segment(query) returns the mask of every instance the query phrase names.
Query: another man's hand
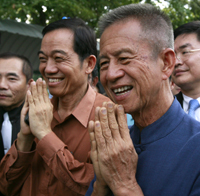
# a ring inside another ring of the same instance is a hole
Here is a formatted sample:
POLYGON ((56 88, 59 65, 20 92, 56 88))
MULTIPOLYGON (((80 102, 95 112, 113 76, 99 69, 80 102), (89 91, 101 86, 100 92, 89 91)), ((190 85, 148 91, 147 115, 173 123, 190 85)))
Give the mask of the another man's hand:
POLYGON ((32 146, 33 141, 35 137, 32 133, 29 126, 24 122, 25 117, 27 113, 29 110, 29 105, 27 96, 26 94, 25 102, 23 107, 21 111, 20 123, 20 127, 21 127, 19 134, 18 132, 17 141, 17 149, 20 151, 26 152, 30 151, 30 150, 32 146))
POLYGON ((29 117, 30 129, 33 135, 39 139, 40 140, 41 139, 50 132, 52 131, 51 128, 51 123, 53 116, 53 107, 49 98, 48 93, 46 88, 46 84, 40 77, 36 82, 32 82, 30 91, 27 94, 29 106, 29 117))
MULTIPOLYGON (((133 145, 132 141, 130 137, 129 131, 125 117, 124 110, 121 105, 116 105, 111 102, 105 103, 102 108, 97 108, 94 127, 94 132, 92 135, 92 129, 89 129, 91 139, 92 149, 91 156, 97 177, 96 186, 99 184, 98 179, 104 187, 108 186, 112 191, 115 196, 126 195, 143 195, 142 191, 137 183, 135 176, 136 172, 138 157, 133 145), (92 136, 94 133, 94 137, 92 136), (96 154, 95 152, 96 147, 96 154)), ((101 187, 97 187, 96 190, 97 190, 101 187)))

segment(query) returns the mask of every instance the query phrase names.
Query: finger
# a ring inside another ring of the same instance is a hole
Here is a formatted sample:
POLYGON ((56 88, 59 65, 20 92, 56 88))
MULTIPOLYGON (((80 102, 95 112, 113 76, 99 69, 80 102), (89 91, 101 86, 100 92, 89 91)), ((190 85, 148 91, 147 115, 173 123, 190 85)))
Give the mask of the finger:
POLYGON ((43 91, 44 95, 43 94, 44 98, 44 101, 48 103, 49 102, 50 102, 49 96, 47 90, 46 82, 43 80, 42 87, 43 87, 43 91))
POLYGON ((27 97, 27 101, 29 106, 34 105, 34 102, 31 91, 29 90, 28 90, 26 95, 27 97))
POLYGON ((95 121, 99 121, 99 113, 100 107, 96 107, 95 112, 95 121))
MULTIPOLYGON (((26 93, 25 100, 22 110, 24 112, 21 112, 22 117, 20 117, 24 119, 24 117, 27 113, 29 109, 28 98, 26 93)), ((30 91, 29 90, 29 92, 30 92, 30 91)))
POLYGON ((95 140, 94 131, 94 121, 90 121, 88 127, 88 131, 90 136, 90 140, 91 142, 95 140))
POLYGON ((117 119, 118 123, 121 136, 123 139, 128 140, 130 139, 130 135, 127 123, 125 116, 124 109, 122 105, 118 105, 116 109, 117 111, 117 119))
POLYGON ((89 134, 90 138, 91 146, 91 155, 92 161, 96 160, 97 156, 96 151, 97 150, 96 147, 96 143, 94 131, 94 121, 90 121, 88 127, 89 134))
MULTIPOLYGON (((29 105, 28 100, 27 93, 26 93, 24 105, 24 107, 28 107, 29 105)), ((30 90, 29 91, 30 93, 30 90)))
POLYGON ((102 154, 100 153, 105 153, 106 151, 106 143, 102 132, 101 125, 99 121, 96 121, 94 124, 95 137, 97 148, 96 146, 98 153, 102 154))
POLYGON ((103 102, 102 107, 107 107, 107 102, 103 102))
POLYGON ((40 102, 43 102, 44 101, 43 94, 43 83, 42 78, 38 78, 36 82, 37 95, 40 102))
POLYGON ((31 86, 30 84, 31 88, 30 91, 31 89, 32 100, 33 98, 33 103, 35 104, 39 103, 38 95, 37 91, 36 82, 35 81, 31 82, 31 86))
POLYGON ((100 122, 101 124, 102 133, 105 139, 106 143, 108 146, 112 146, 113 142, 112 133, 109 127, 108 121, 107 110, 105 107, 102 107, 99 111, 100 122))
POLYGON ((117 139, 121 138, 121 135, 120 135, 118 123, 116 117, 115 108, 115 104, 113 102, 109 102, 107 103, 108 119, 109 127, 111 131, 113 138, 117 140, 117 139))

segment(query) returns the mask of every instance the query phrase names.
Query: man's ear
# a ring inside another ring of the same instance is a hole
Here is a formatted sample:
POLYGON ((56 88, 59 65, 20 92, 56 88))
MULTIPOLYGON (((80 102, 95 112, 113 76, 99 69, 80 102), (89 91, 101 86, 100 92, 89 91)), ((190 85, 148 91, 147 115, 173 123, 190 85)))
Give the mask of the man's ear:
POLYGON ((86 64, 87 62, 87 65, 85 73, 88 74, 92 73, 92 72, 95 67, 96 61, 96 57, 93 55, 91 55, 84 60, 85 62, 86 64))
POLYGON ((27 83, 27 89, 31 88, 30 87, 31 82, 35 81, 32 79, 30 79, 27 83))
POLYGON ((174 51, 170 48, 166 48, 163 52, 162 56, 163 58, 164 65, 162 71, 163 72, 162 76, 164 77, 161 77, 165 80, 169 78, 172 73, 173 72, 176 60, 176 57, 174 51))

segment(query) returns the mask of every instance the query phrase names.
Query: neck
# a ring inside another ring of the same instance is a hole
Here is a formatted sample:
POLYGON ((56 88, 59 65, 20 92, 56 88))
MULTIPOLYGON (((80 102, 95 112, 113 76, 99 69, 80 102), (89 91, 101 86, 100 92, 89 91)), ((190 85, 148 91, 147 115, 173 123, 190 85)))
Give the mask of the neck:
POLYGON ((67 95, 63 97, 59 97, 58 104, 58 113, 61 119, 63 119, 70 115, 76 107, 80 102, 86 93, 88 89, 87 85, 85 88, 79 89, 78 88, 77 92, 71 95, 67 95))
POLYGON ((149 106, 146 106, 140 110, 140 111, 133 114, 132 115, 135 124, 140 130, 140 131, 157 120, 165 114, 170 107, 174 99, 174 98, 170 90, 167 92, 166 92, 160 96, 156 96, 151 100, 149 106))

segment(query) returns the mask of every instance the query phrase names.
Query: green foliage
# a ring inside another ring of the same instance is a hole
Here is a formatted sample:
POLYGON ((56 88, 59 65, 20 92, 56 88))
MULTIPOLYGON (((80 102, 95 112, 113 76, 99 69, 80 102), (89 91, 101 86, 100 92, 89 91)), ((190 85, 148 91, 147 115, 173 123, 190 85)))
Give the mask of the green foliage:
POLYGON ((92 27, 96 30, 98 21, 100 16, 110 10, 119 6, 128 4, 133 3, 138 3, 143 2, 153 4, 158 6, 157 2, 161 3, 165 2, 169 5, 162 10, 167 13, 171 19, 174 27, 175 28, 184 23, 195 20, 200 20, 200 0, 151 0, 102 0, 39 0, 0 0, 1 4, 0 9, 0 19, 8 19, 19 20, 22 22, 28 21, 33 24, 36 24, 44 26, 50 22, 61 19, 63 16, 72 17, 78 17, 84 20, 92 27))
POLYGON ((92 0, 17 0, 19 1, 13 0, 0 0, 1 1, 0 13, 1 19, 14 19, 12 20, 20 19, 22 23, 28 20, 31 24, 36 24, 44 26, 50 22, 61 19, 63 16, 72 17, 77 17, 81 18, 87 22, 91 27, 96 28, 99 17, 104 13, 116 7, 127 4, 140 2, 142 0, 125 0, 121 1, 105 0, 100 0, 96 1, 92 0))

